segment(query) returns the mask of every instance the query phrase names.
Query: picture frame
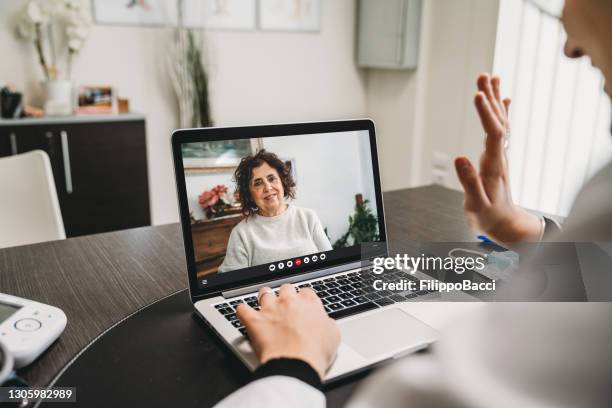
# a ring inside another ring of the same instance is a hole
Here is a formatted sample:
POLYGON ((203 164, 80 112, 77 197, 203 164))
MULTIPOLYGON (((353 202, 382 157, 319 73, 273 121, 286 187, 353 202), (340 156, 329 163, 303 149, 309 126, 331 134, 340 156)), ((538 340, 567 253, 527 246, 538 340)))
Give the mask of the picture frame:
POLYGON ((258 13, 258 28, 262 30, 275 31, 320 32, 321 8, 321 0, 259 0, 258 13))
POLYGON ((92 0, 92 14, 96 23, 106 25, 113 25, 165 27, 177 27, 179 23, 179 17, 182 13, 184 27, 188 28, 218 30, 255 30, 257 26, 257 0, 183 0, 179 2, 175 0, 92 0), (179 10, 179 5, 182 5, 182 10, 179 10))
POLYGON ((218 173, 233 172, 240 162, 243 157, 258 152, 263 146, 260 138, 255 139, 243 139, 207 142, 192 143, 184 144, 182 149, 183 157, 183 166, 187 174, 218 173))
POLYGON ((176 26, 178 19, 178 12, 175 1, 159 0, 92 0, 92 14, 96 24, 109 25, 132 26, 151 26, 155 27, 172 26, 176 26))
POLYGON ((256 19, 257 13, 257 0, 183 0, 182 4, 183 8, 182 13, 184 26, 190 28, 201 28, 213 30, 227 30, 244 31, 255 30, 257 27, 256 19))
POLYGON ((194 29, 245 31, 255 30, 320 33, 322 0, 183 0, 179 2, 175 0, 92 0, 91 5, 95 24, 128 26, 177 27, 179 23, 179 16, 182 16, 184 27, 194 29), (183 5, 180 11, 179 4, 183 5))
POLYGON ((94 85, 89 84, 85 85, 80 85, 77 90, 76 114, 111 114, 116 112, 116 93, 112 86, 108 85, 94 85))

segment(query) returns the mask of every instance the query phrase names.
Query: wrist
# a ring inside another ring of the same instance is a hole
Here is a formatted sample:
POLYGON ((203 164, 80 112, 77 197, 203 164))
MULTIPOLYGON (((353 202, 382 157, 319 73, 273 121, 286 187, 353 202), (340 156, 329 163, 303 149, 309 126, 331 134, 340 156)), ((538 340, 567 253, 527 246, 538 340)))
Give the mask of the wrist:
POLYGON ((273 360, 284 359, 289 359, 300 360, 304 362, 310 366, 317 374, 321 380, 323 379, 327 366, 323 359, 318 359, 313 357, 307 353, 302 352, 288 351, 281 351, 275 352, 269 351, 271 352, 262 352, 260 360, 261 364, 263 365, 273 360))
POLYGON ((485 232, 496 241, 505 244, 513 244, 525 242, 540 242, 545 228, 541 217, 519 207, 514 207, 507 217, 499 221, 491 228, 485 232))
POLYGON ((544 233, 545 225, 542 217, 532 213, 517 206, 517 216, 514 218, 516 223, 517 240, 513 242, 540 242, 544 233))
POLYGON ((281 358, 277 359, 273 359, 260 366, 254 371, 252 380, 255 381, 266 377, 275 376, 285 376, 295 378, 319 390, 322 390, 322 379, 312 366, 302 360, 285 358, 281 358))

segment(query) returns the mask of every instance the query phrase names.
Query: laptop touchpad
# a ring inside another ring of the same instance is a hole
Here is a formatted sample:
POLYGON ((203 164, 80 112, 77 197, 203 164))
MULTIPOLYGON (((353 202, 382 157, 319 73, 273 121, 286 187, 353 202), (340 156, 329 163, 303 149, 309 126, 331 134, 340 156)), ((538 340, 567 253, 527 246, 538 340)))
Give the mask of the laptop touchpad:
POLYGON ((387 354, 395 355, 403 352, 414 351, 424 348, 438 338, 438 332, 429 326, 398 308, 391 308, 359 318, 338 322, 343 342, 366 358, 373 358, 387 354))

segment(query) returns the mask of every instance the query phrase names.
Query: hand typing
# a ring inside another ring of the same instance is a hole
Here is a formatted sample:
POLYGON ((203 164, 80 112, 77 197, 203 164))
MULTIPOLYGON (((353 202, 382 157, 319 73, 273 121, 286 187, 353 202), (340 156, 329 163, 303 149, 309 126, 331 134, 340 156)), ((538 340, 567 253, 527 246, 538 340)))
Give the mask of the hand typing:
POLYGON ((262 364, 272 359, 279 358, 294 358, 308 362, 323 380, 325 372, 333 360, 340 342, 340 333, 334 320, 328 317, 320 300, 313 290, 306 288, 302 289, 297 294, 293 285, 286 284, 280 288, 278 297, 267 287, 260 289, 260 299, 261 311, 256 311, 248 305, 244 304, 239 305, 236 311, 238 318, 245 326, 254 349, 262 364))

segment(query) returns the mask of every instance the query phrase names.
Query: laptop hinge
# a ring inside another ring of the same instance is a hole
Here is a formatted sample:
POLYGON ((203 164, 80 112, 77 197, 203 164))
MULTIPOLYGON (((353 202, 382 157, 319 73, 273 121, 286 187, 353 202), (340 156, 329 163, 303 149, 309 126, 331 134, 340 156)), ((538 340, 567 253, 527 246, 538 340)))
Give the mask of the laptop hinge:
POLYGON ((227 291, 221 293, 224 298, 230 298, 255 292, 264 286, 276 287, 286 283, 292 283, 304 281, 328 275, 347 271, 353 269, 359 269, 370 265, 371 261, 367 260, 363 260, 328 268, 289 277, 259 283, 227 291))

